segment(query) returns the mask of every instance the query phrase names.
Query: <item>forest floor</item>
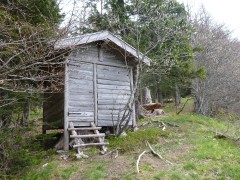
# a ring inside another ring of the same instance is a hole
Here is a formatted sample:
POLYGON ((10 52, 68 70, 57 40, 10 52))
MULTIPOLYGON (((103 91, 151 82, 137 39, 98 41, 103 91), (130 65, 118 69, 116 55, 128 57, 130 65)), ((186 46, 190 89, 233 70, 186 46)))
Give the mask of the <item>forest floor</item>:
POLYGON ((91 180, 106 179, 112 180, 125 179, 203 179, 240 179, 240 141, 236 139, 240 135, 239 131, 239 119, 232 119, 227 115, 225 120, 216 119, 192 114, 187 110, 178 115, 173 112, 173 108, 167 107, 166 109, 167 115, 163 117, 155 117, 154 120, 158 120, 167 124, 164 131, 161 123, 156 121, 152 123, 148 123, 147 119, 143 119, 138 122, 139 130, 135 132, 129 132, 127 136, 115 138, 113 137, 107 139, 110 144, 106 155, 99 155, 99 150, 95 148, 88 148, 83 150, 90 158, 77 160, 74 156, 75 152, 71 151, 66 154, 58 154, 53 151, 38 165, 33 167, 29 167, 28 171, 21 177, 24 179, 75 179, 91 180), (139 174, 136 169, 137 161, 140 154, 144 151, 149 151, 149 146, 146 144, 149 143, 155 151, 165 159, 161 159, 155 156, 150 152, 145 153, 140 160, 139 165, 139 174))

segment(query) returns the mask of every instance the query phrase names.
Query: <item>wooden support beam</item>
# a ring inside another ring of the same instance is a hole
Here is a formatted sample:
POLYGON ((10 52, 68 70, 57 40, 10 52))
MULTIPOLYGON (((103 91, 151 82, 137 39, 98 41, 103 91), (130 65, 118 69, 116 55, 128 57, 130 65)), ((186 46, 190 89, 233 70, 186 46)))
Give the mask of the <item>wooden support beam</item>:
POLYGON ((66 60, 65 65, 65 74, 64 91, 64 150, 67 151, 69 150, 69 133, 67 129, 69 128, 68 119, 68 104, 69 88, 69 83, 68 85, 69 81, 68 66, 68 62, 70 61, 66 60))
MULTIPOLYGON (((136 128, 137 124, 136 123, 136 115, 135 100, 135 94, 132 95, 134 96, 133 100, 133 104, 132 109, 133 107, 132 118, 132 123, 133 129, 136 128)), ((133 72, 133 68, 130 69, 131 78, 130 76, 131 80, 130 78, 131 82, 131 90, 133 94, 135 92, 133 92, 134 90, 134 83, 133 72)))
POLYGON ((92 146, 96 146, 109 145, 109 143, 105 143, 107 142, 103 143, 89 143, 77 145, 73 145, 74 148, 79 147, 83 147, 92 146))
POLYGON ((70 135, 70 138, 88 138, 101 137, 105 137, 105 134, 104 133, 100 133, 98 134, 94 134, 80 135, 70 135))
POLYGON ((93 84, 94 100, 94 120, 95 124, 99 123, 97 122, 98 118, 98 95, 97 80, 97 66, 95 63, 93 66, 93 84))

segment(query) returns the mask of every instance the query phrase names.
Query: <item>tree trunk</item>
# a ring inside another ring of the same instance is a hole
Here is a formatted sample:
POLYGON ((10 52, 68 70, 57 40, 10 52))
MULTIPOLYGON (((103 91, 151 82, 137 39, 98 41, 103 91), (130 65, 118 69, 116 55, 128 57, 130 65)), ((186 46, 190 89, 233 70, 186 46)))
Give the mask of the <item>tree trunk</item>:
POLYGON ((149 88, 147 86, 145 89, 145 94, 146 92, 145 97, 145 104, 148 104, 152 103, 151 93, 149 88))
POLYGON ((29 121, 30 109, 30 100, 29 97, 24 105, 24 107, 22 117, 22 124, 21 122, 22 126, 28 126, 29 121))
POLYGON ((181 102, 180 90, 178 85, 176 81, 175 84, 175 105, 178 106, 181 102))
POLYGON ((158 90, 158 102, 162 104, 163 104, 163 97, 161 85, 159 85, 158 90))

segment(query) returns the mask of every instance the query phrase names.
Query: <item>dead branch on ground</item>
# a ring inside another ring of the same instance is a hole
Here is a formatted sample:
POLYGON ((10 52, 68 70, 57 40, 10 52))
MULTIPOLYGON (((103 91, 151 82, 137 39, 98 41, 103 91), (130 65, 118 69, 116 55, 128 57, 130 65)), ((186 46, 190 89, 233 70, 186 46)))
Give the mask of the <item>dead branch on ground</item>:
POLYGON ((169 161, 163 158, 159 153, 155 152, 153 148, 151 146, 149 142, 147 141, 148 146, 150 149, 152 154, 163 160, 165 160, 168 164, 172 165, 174 164, 169 161))
POLYGON ((158 153, 154 150, 148 141, 146 142, 150 150, 146 150, 141 153, 138 157, 136 164, 137 173, 141 172, 139 170, 139 163, 142 156, 146 153, 150 152, 155 156, 162 160, 164 160, 167 164, 172 165, 173 165, 173 163, 165 159, 158 153))
POLYGON ((139 173, 139 163, 141 158, 147 151, 146 150, 142 152, 139 156, 137 160, 136 166, 137 170, 137 173, 139 173))

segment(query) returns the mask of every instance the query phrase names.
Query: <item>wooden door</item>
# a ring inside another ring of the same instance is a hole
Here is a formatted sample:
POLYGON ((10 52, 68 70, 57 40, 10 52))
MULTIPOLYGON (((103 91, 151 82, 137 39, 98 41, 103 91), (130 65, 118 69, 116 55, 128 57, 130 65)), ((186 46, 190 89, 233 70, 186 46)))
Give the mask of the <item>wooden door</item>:
MULTIPOLYGON (((129 69, 119 67, 115 67, 103 65, 97 65, 96 77, 97 83, 96 81, 97 91, 97 125, 100 126, 112 126, 117 124, 119 110, 123 109, 127 103, 129 99, 131 91, 131 85, 130 87, 131 78, 131 74, 129 69)), ((130 121, 129 125, 132 125, 132 121, 130 121)))
POLYGON ((68 66, 68 99, 68 121, 74 122, 74 126, 90 126, 90 122, 94 122, 95 121, 94 116, 94 82, 94 66, 92 63, 76 62, 70 61, 69 65, 68 66))

